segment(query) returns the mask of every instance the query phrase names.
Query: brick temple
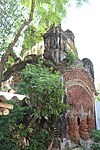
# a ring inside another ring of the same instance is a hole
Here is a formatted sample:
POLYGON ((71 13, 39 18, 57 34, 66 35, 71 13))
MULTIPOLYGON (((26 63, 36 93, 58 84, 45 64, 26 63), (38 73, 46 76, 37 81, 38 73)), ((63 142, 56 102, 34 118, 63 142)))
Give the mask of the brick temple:
MULTIPOLYGON (((73 141, 79 141, 81 137, 81 139, 85 140, 89 139, 89 129, 94 129, 95 127, 95 120, 94 105, 95 95, 96 93, 94 83, 94 73, 92 61, 87 58, 85 58, 81 60, 79 59, 77 50, 75 46, 74 38, 75 38, 74 34, 69 30, 64 31, 62 30, 60 25, 57 27, 52 26, 46 33, 43 37, 44 38, 44 42, 40 46, 40 51, 43 47, 43 53, 41 50, 41 54, 43 54, 45 62, 47 61, 46 65, 48 63, 47 59, 48 60, 52 62, 48 65, 50 66, 50 64, 55 68, 53 69, 60 71, 64 90, 63 102, 69 105, 68 110, 64 113, 65 121, 66 122, 62 122, 62 127, 64 127, 61 134, 61 138, 68 138, 73 141), (69 53, 70 52, 76 58, 72 61, 70 61, 69 53)), ((9 85, 13 86, 11 87, 16 87, 16 85, 20 79, 19 72, 21 70, 27 65, 27 63, 35 64, 39 61, 37 61, 37 55, 31 55, 35 53, 32 51, 26 59, 15 64, 10 67, 9 70, 4 73, 4 75, 5 81, 9 79, 11 76, 11 82, 7 81, 9 85)))
POLYGON ((67 110, 66 114, 66 134, 63 135, 63 138, 67 136, 67 138, 69 138, 72 140, 77 141, 81 139, 79 138, 86 140, 89 138, 89 129, 94 129, 95 127, 95 123, 94 104, 94 100, 96 92, 95 93, 94 78, 93 64, 87 57, 82 60, 79 59, 77 51, 75 45, 74 38, 75 38, 73 33, 69 30, 65 31, 62 30, 60 26, 57 27, 54 27, 50 28, 44 36, 44 58, 46 59, 50 59, 59 69, 62 75, 64 88, 65 95, 64 98, 64 102, 69 104, 69 110, 67 110), (74 62, 69 64, 65 63, 64 65, 63 61, 65 61, 66 63, 68 51, 71 51, 76 57, 77 58, 73 61, 74 62))

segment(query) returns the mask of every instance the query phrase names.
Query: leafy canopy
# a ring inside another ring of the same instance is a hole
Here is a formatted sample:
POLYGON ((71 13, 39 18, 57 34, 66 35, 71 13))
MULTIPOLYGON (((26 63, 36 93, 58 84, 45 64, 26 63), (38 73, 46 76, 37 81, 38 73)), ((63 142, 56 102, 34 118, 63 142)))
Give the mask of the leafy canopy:
POLYGON ((22 8, 20 4, 20 0, 0 0, 0 32, 1 30, 0 35, 0 49, 1 49, 0 53, 3 53, 1 52, 6 50, 9 43, 11 42, 17 31, 21 25, 23 21, 25 21, 24 9, 22 8))
MULTIPOLYGON (((67 0, 43 0, 14 0, 16 1, 10 0, 1 0, 0 3, 0 10, 1 8, 0 15, 0 19, 1 17, 0 24, 0 32, 1 30, 0 39, 1 39, 0 44, 0 62, 1 60, 0 69, 0 84, 1 86, 3 72, 4 72, 5 65, 9 58, 9 56, 12 50, 14 53, 14 48, 16 45, 21 47, 22 45, 22 39, 20 39, 21 35, 22 37, 24 36, 23 32, 30 24, 34 26, 39 33, 39 35, 43 34, 48 27, 52 24, 58 25, 61 21, 64 16, 65 18, 66 12, 66 4, 67 4, 71 1, 67 0)), ((25 48, 27 50, 28 45, 26 45, 27 41, 25 39, 24 41, 23 48, 25 48), (24 45, 25 43, 25 47, 24 45)), ((32 47, 32 41, 34 41, 33 43, 37 42, 33 40, 30 40, 29 42, 31 46, 28 48, 32 47)), ((87 0, 76 0, 76 3, 77 1, 79 5, 80 3, 78 2, 82 2, 87 0)), ((37 34, 35 34, 32 36, 36 36, 37 38, 37 34)), ((25 49, 22 53, 22 56, 25 51, 25 49)), ((17 47, 17 49, 19 53, 19 49, 17 47)), ((26 36, 25 36, 26 38, 28 37, 26 36)))
MULTIPOLYGON (((12 41, 19 29, 22 24, 28 19, 30 10, 31 8, 31 0, 0 0, 0 32, 1 30, 0 37, 0 52, 1 56, 4 50, 5 51, 7 48, 10 42, 12 42, 12 41)), ((52 24, 54 24, 56 25, 60 23, 63 17, 64 18, 66 15, 67 10, 66 4, 70 3, 70 1, 68 0, 34 0, 34 5, 33 20, 31 24, 32 25, 41 32, 44 33, 47 28, 52 24)), ((76 0, 77 5, 81 5, 82 3, 83 2, 88 0, 76 0)), ((21 44, 21 41, 20 42, 21 44)))
POLYGON ((54 114, 58 117, 63 110, 65 108, 63 103, 62 102, 62 98, 63 92, 62 87, 61 78, 59 73, 52 74, 47 68, 45 68, 39 64, 35 66, 31 65, 28 65, 22 72, 22 80, 19 84, 19 87, 18 92, 22 94, 26 94, 30 99, 30 103, 31 109, 35 109, 38 110, 37 113, 37 115, 41 115, 45 117, 46 116, 48 117, 54 114))

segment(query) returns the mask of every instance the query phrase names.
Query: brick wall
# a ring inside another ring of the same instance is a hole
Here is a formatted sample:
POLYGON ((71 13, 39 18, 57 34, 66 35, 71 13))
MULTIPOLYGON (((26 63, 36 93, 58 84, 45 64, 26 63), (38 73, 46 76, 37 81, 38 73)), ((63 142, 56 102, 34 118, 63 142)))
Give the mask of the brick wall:
POLYGON ((65 87, 65 93, 67 96, 67 97, 66 101, 71 105, 71 109, 69 114, 70 120, 71 120, 73 120, 70 118, 74 118, 75 122, 72 123, 72 122, 69 123, 69 134, 70 138, 75 140, 79 139, 79 134, 82 139, 88 139, 89 137, 88 129, 90 128, 94 128, 94 93, 94 88, 92 79, 89 75, 84 68, 76 68, 76 67, 68 70, 63 74, 63 78, 65 87), (70 130, 71 128, 78 126, 77 128, 78 129, 74 131, 74 136, 73 134, 73 130, 70 130), (76 135, 78 135, 78 139, 77 137, 76 135), (76 119, 75 119, 76 117, 77 119, 77 121, 76 119), (78 120, 79 119, 79 122, 78 120))

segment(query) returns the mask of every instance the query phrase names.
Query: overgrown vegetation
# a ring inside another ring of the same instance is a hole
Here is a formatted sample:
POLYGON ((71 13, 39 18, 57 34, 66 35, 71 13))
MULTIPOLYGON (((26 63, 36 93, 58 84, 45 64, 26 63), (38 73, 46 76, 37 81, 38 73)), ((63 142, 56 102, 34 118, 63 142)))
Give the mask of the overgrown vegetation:
MULTIPOLYGON (((66 15, 66 6, 71 2, 68 0, 60 0, 62 1, 56 0, 0 0, 0 19, 0 32, 1 30, 0 39, 0 85, 1 87, 2 78, 5 68, 9 70, 9 68, 6 64, 12 51, 16 56, 16 52, 19 53, 23 56, 25 52, 31 48, 37 41, 37 39, 41 40, 41 35, 45 33, 47 29, 48 28, 53 24, 58 25, 66 15), (13 47, 17 47, 17 51, 15 52, 13 47), (22 52, 20 53, 21 49, 20 48, 22 45, 22 52), (28 31, 24 32, 26 28, 27 30, 28 31), (29 39, 27 44, 27 38, 29 39), (33 29, 31 28, 32 26, 33 28, 33 29), (23 37, 24 38, 24 42, 23 39, 23 37), (23 40, 23 44, 22 43, 23 40)), ((88 1, 86 0, 76 0, 77 7, 78 6, 79 6, 84 2, 88 1)), ((12 59, 14 59, 12 55, 12 59)), ((8 64, 11 65, 11 63, 8 64)))
POLYGON ((100 144, 94 143, 91 145, 92 150, 100 150, 100 144))
POLYGON ((73 63, 75 59, 77 59, 78 56, 73 52, 74 51, 70 49, 67 53, 67 57, 66 58, 68 62, 68 64, 69 64, 73 63))
POLYGON ((91 146, 92 150, 100 150, 100 130, 90 130, 90 137, 93 138, 94 142, 91 146))
POLYGON ((62 103, 62 98, 63 92, 62 88, 61 77, 59 73, 57 72, 53 73, 39 64, 35 65, 37 66, 31 65, 27 65, 27 66, 21 73, 22 79, 19 84, 18 89, 18 93, 19 93, 27 95, 27 98, 21 102, 18 102, 14 103, 14 109, 10 114, 9 116, 2 116, 0 119, 0 127, 1 125, 0 132, 1 136, 0 137, 0 148, 6 150, 4 149, 11 150, 20 150, 24 149, 31 150, 46 150, 51 141, 54 136, 54 122, 57 130, 59 127, 59 120, 60 116, 66 108, 66 105, 62 103))

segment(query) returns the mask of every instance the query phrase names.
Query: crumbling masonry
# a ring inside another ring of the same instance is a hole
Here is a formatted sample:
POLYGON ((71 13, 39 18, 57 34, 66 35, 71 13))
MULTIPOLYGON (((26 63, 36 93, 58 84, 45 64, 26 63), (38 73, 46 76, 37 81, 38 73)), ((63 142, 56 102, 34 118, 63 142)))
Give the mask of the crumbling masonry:
POLYGON ((52 61, 58 67, 62 74, 63 81, 65 93, 65 96, 64 101, 70 105, 69 109, 66 113, 66 136, 72 140, 77 141, 81 138, 85 140, 89 139, 89 129, 91 129, 95 128, 94 109, 94 97, 95 95, 94 78, 93 64, 87 57, 82 60, 79 59, 78 56, 75 46, 74 39, 74 34, 69 30, 68 30, 64 32, 59 25, 59 27, 58 27, 54 27, 50 28, 44 36, 44 49, 45 47, 44 54, 44 58, 52 61), (74 54, 76 58, 73 62, 73 63, 68 64, 67 60, 67 56, 69 51, 74 54))
MULTIPOLYGON (((56 27, 52 26, 43 37, 44 39, 44 60, 46 66, 46 63, 48 68, 48 62, 52 62, 49 65, 53 66, 55 70, 59 70, 61 72, 64 91, 65 93, 63 101, 69 104, 69 110, 66 111, 64 115, 65 115, 65 125, 62 135, 61 133, 61 138, 66 138, 66 137, 74 141, 78 141, 81 138, 85 140, 89 139, 89 129, 94 128, 95 128, 94 101, 95 92, 94 81, 94 76, 93 65, 91 61, 87 58, 82 59, 81 61, 78 57, 78 54, 75 46, 74 39, 74 35, 71 30, 63 31, 60 26, 56 27), (69 60, 73 58, 75 58, 71 61, 69 60), (68 55, 71 54, 73 55, 68 55), (71 57, 74 56, 76 57, 71 57)), ((39 61, 36 55, 30 55, 26 57, 25 57, 24 61, 20 61, 19 63, 13 65, 5 72, 4 73, 4 81, 5 81, 10 78, 11 75, 13 79, 13 84, 11 81, 11 86, 16 87, 16 83, 20 80, 19 71, 24 68, 27 64, 28 63, 35 64, 39 61)))

